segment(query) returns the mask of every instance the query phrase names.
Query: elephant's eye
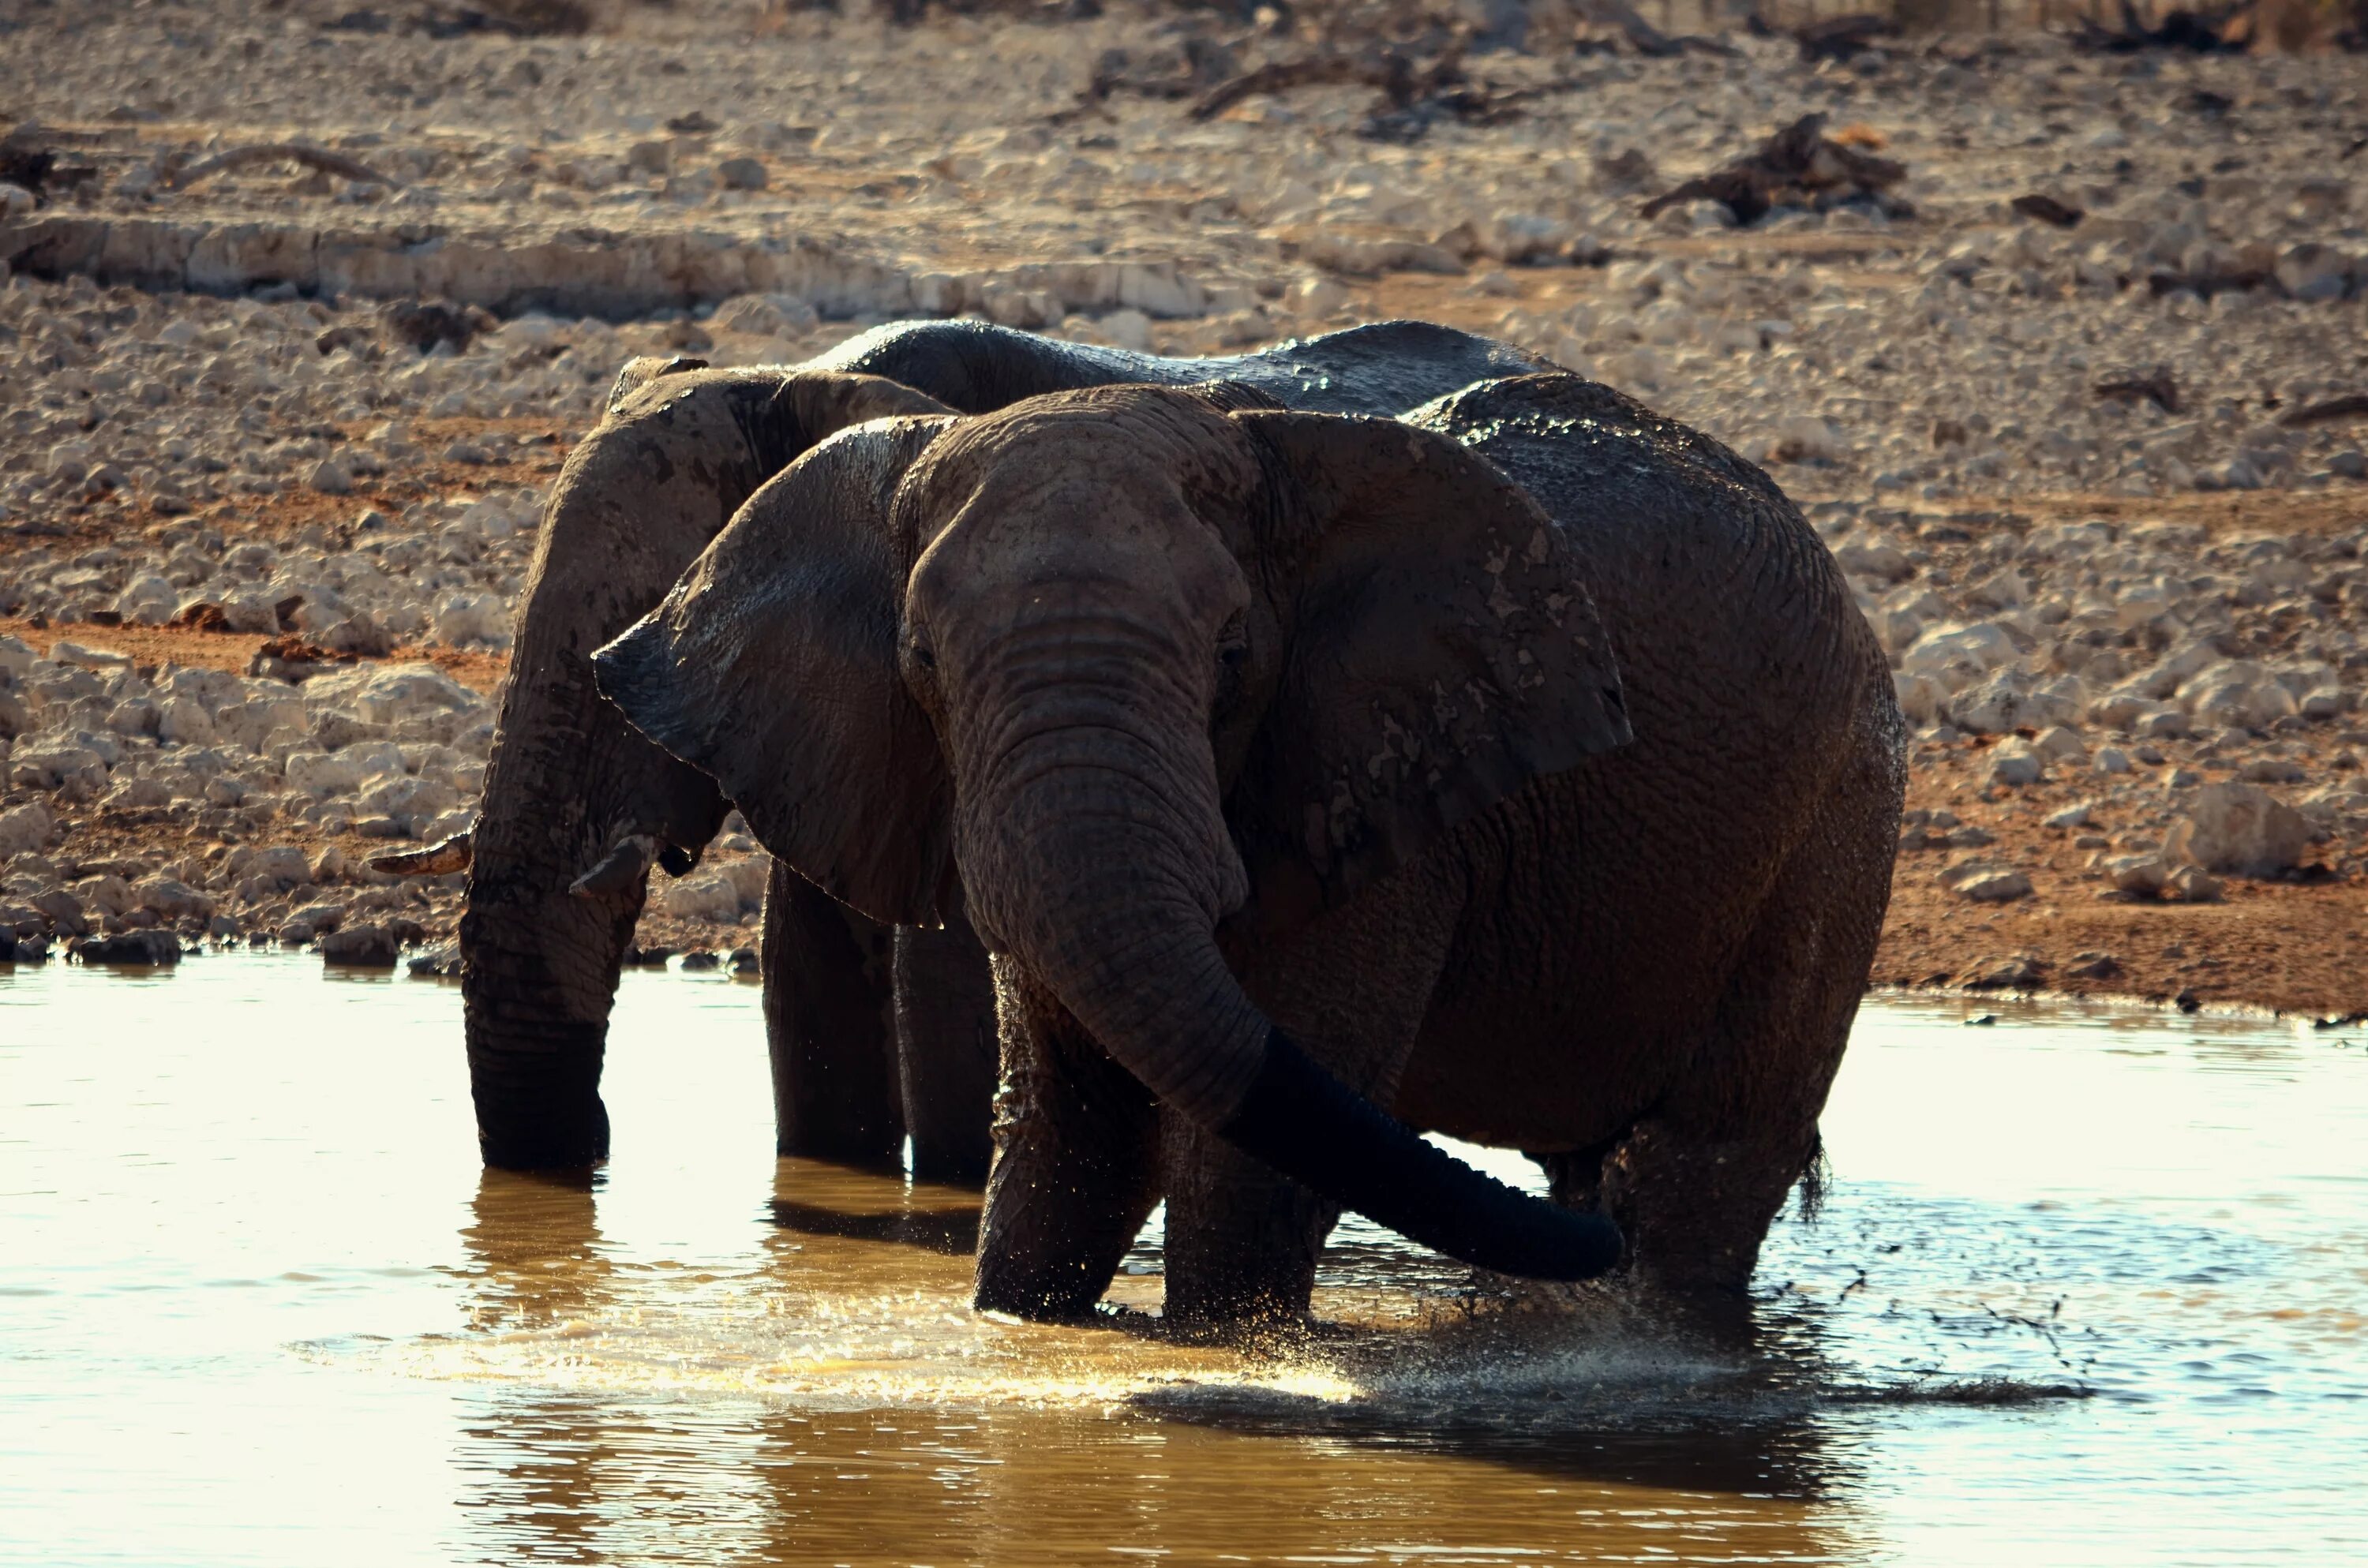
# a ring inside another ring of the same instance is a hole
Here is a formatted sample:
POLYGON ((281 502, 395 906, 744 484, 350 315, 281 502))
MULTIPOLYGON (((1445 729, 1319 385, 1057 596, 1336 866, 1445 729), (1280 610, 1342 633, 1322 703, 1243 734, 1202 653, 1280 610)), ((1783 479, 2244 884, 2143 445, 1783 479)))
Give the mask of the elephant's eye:
POLYGON ((916 665, 927 670, 935 670, 937 663, 934 652, 926 642, 916 639, 908 645, 911 657, 916 665))
POLYGON ((1218 657, 1221 667, 1229 672, 1237 671, 1247 659, 1247 651, 1246 643, 1234 643, 1219 647, 1218 657))

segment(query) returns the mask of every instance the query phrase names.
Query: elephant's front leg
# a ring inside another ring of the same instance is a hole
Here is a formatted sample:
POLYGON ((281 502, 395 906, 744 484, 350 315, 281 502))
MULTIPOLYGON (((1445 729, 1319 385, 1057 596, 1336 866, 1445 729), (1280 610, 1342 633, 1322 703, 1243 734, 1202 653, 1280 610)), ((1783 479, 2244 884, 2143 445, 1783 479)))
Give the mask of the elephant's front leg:
POLYGON ((966 919, 957 909, 940 930, 899 926, 894 936, 895 1027, 904 1119, 912 1145, 911 1173, 917 1178, 973 1185, 985 1180, 993 1156, 992 1108, 998 1071, 998 1031, 995 987, 984 948, 966 919))
POLYGON ((848 909, 776 860, 768 887, 761 948, 765 1010, 776 1116, 777 1153, 869 1165, 899 1165, 905 1137, 889 1017, 889 931, 848 909))
MULTIPOLYGON (((1227 952, 1247 992, 1278 1025, 1348 1084, 1384 1107, 1391 1103, 1450 949, 1462 887, 1444 865, 1411 869, 1299 932, 1284 946, 1247 944, 1227 952)), ((1164 1117, 1161 1182, 1166 1197, 1166 1316, 1177 1324, 1249 1324, 1302 1319, 1309 1311, 1317 1259, 1341 1210, 1178 1115, 1164 1117)))
POLYGON ((1339 1208, 1231 1147, 1179 1115, 1162 1119, 1162 1182, 1167 1196, 1165 1314, 1178 1325, 1259 1324, 1299 1320, 1309 1311, 1317 1257, 1340 1212, 1339 1208))
POLYGON ((1006 957, 993 960, 1000 1007, 1003 1068, 995 1105, 996 1158, 987 1186, 976 1275, 976 1306, 1037 1319, 1074 1319, 1091 1312, 1156 1200, 1156 1104, 1147 1088, 1112 1061, 1057 1000, 1006 957))

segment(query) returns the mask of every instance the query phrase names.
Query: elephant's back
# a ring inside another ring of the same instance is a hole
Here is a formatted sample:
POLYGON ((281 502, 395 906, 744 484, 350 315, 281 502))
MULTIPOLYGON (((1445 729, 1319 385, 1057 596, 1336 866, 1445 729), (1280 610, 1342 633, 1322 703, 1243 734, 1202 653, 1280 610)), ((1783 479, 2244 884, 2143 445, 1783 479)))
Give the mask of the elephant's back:
POLYGON ((962 413, 987 413, 1032 395, 1117 384, 1190 385, 1218 381, 1243 383, 1288 408, 1336 414, 1399 415, 1480 381, 1528 375, 1547 366, 1511 346, 1450 327, 1415 321, 1389 321, 1283 343, 1246 355, 1201 358, 1159 356, 1049 337, 977 321, 919 321, 887 324, 858 335, 809 363, 809 368, 882 376, 922 391, 962 413))
MULTIPOLYGON (((1578 558, 1619 665, 1634 740, 1532 785, 1460 832, 1471 897, 1428 1035, 1455 1063, 1456 1099, 1476 1106, 1529 1103, 1540 1124, 1609 1132, 1658 1096, 1699 1050, 1770 897, 1801 856, 1834 859, 1824 895, 1839 904, 1883 906, 1896 827, 1899 722, 1884 660, 1828 552, 1768 476, 1718 443, 1577 376, 1538 376, 1469 389, 1412 416, 1481 452, 1545 506, 1578 558), (1541 1066, 1587 1040, 1594 1075, 1583 1083, 1541 1066)), ((1421 1063, 1409 1082, 1441 1083, 1421 1063)))
MULTIPOLYGON (((1666 703, 1689 691, 1757 691, 1759 717, 1793 725, 1818 715, 1842 724, 1859 699, 1879 651, 1829 551, 1766 472, 1705 434, 1655 414, 1613 389, 1565 372, 1497 380, 1465 387, 1408 414, 1408 421, 1438 429, 1489 460, 1543 506, 1578 560, 1614 646, 1632 706, 1660 688, 1666 703)), ((1730 724, 1737 714, 1703 715, 1730 724)))

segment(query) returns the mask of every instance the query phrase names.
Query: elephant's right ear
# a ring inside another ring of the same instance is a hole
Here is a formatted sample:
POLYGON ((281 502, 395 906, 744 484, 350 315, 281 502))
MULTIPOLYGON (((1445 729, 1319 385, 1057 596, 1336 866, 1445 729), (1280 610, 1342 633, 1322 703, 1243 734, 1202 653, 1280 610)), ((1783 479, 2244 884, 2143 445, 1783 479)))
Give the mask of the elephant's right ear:
POLYGON ((1558 772, 1631 739, 1618 666, 1574 552, 1540 505, 1495 467, 1443 435, 1390 419, 1246 411, 1231 416, 1263 447, 1280 489, 1248 546, 1286 605, 1287 645, 1278 687, 1227 813, 1255 891, 1248 924, 1285 930, 1411 860, 1445 834, 1540 776, 1558 772))
POLYGON ((594 656, 600 688, 646 736, 673 755, 714 777, 768 851, 826 892, 877 921, 937 926, 958 886, 950 846, 951 788, 932 729, 896 671, 895 641, 909 564, 888 527, 889 500, 906 469, 950 420, 932 416, 862 425, 819 445, 757 492, 652 614, 594 656))

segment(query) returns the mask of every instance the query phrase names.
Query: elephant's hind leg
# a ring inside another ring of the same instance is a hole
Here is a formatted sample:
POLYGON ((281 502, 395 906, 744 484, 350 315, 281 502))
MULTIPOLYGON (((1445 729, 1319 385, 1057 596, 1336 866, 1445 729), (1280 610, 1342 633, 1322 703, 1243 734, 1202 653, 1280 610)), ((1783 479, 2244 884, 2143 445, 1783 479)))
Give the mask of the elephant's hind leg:
POLYGON ((1782 869, 1730 978, 1698 1057, 1659 1104, 1634 1125, 1601 1165, 1600 1197, 1628 1239, 1633 1279, 1648 1294, 1740 1296, 1747 1290, 1770 1223, 1819 1153, 1818 1119, 1867 982, 1888 895, 1896 801, 1884 814, 1881 784, 1868 779, 1830 792, 1831 806, 1782 869))

